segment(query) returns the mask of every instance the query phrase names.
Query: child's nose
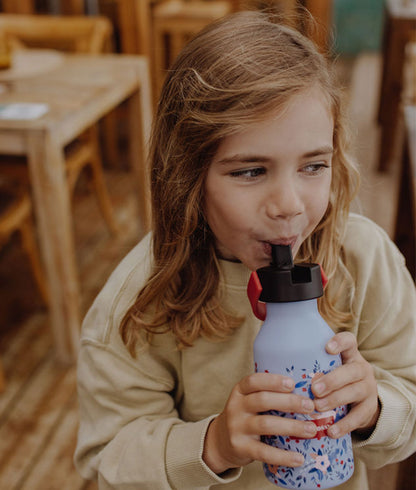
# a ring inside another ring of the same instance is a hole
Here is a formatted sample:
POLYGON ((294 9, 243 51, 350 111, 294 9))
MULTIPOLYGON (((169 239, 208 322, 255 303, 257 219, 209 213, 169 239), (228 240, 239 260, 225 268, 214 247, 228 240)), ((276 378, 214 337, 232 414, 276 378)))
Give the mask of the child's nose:
POLYGON ((301 213, 304 208, 300 193, 295 184, 289 180, 284 182, 280 182, 272 186, 268 195, 266 206, 266 211, 268 216, 273 219, 280 218, 286 219, 291 218, 301 213))

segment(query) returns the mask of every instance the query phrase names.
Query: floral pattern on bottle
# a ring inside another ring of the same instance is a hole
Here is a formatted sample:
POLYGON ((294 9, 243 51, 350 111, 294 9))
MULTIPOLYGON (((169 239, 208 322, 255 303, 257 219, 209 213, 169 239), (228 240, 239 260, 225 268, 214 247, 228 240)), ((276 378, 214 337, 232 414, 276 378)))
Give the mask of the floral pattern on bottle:
MULTIPOLYGON (((285 437, 277 435, 265 435, 261 437, 262 441, 270 445, 283 449, 299 452, 304 456, 305 464, 296 468, 265 464, 263 466, 266 477, 273 483, 285 488, 311 490, 329 488, 341 484, 350 478, 354 470, 351 438, 349 434, 338 439, 333 439, 328 436, 326 431, 333 424, 346 415, 348 407, 342 406, 326 412, 315 412, 309 415, 272 411, 267 413, 283 417, 301 420, 311 420, 316 424, 318 429, 315 437, 311 439, 305 439, 294 437, 285 437)), ((314 362, 312 371, 304 368, 297 369, 293 366, 286 368, 286 373, 295 380, 295 388, 294 393, 300 394, 314 398, 311 388, 312 380, 322 376, 341 364, 341 360, 333 359, 327 369, 323 369, 318 361, 314 362)), ((255 372, 268 372, 255 364, 255 372)))

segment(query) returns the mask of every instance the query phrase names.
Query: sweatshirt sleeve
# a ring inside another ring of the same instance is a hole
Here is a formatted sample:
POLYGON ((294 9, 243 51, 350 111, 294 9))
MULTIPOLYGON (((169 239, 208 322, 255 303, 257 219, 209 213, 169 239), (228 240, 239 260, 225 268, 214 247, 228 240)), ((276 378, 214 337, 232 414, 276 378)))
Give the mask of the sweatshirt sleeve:
POLYGON ((416 450, 416 292, 415 285, 405 265, 404 258, 382 230, 375 228, 371 240, 366 241, 365 254, 361 253, 352 268, 356 270, 355 310, 359 312, 357 336, 359 350, 365 359, 372 364, 377 382, 381 412, 374 431, 368 439, 362 440, 353 435, 356 454, 371 468, 376 468, 405 459, 416 450))
POLYGON ((208 414, 195 421, 183 420, 180 411, 183 389, 181 375, 181 355, 171 334, 155 335, 155 340, 150 346, 138 348, 136 359, 130 356, 119 334, 119 324, 135 298, 151 269, 151 234, 133 248, 114 271, 90 308, 84 320, 77 366, 79 411, 80 419, 77 445, 74 457, 75 466, 83 477, 98 480, 100 490, 160 490, 170 489, 191 490, 206 489, 215 484, 232 482, 241 475, 241 469, 230 470, 219 477, 210 470, 202 460, 202 455, 205 433, 214 415, 208 414))
POLYGON ((206 489, 214 484, 231 482, 239 477, 241 470, 231 470, 220 477, 212 472, 202 460, 202 454, 205 434, 212 417, 194 422, 186 422, 180 419, 174 400, 175 376, 167 361, 143 351, 140 361, 121 355, 108 344, 104 345, 85 339, 81 347, 78 365, 78 381, 80 416, 78 443, 75 454, 75 463, 78 470, 86 479, 98 478, 100 490, 115 489, 145 489, 153 490, 176 489, 187 490, 206 489))

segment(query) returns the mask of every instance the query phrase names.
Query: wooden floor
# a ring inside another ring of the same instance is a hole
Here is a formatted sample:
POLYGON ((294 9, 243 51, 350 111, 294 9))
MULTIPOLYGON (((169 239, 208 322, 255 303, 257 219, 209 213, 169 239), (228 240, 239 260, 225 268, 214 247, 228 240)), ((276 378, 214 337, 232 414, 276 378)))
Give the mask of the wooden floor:
MULTIPOLYGON (((0 253, 0 352, 6 375, 6 389, 0 396, 0 489, 15 490, 66 490, 97 489, 96 485, 85 481, 76 473, 72 462, 78 420, 74 366, 63 367, 56 364, 51 344, 48 318, 32 281, 27 262, 21 253, 17 240, 13 242, 0 253)), ((122 231, 116 239, 110 237, 99 214, 94 198, 81 189, 74 206, 78 261, 82 291, 82 311, 86 310, 116 264, 141 237, 129 174, 122 170, 112 169, 106 174, 122 231)), ((376 163, 376 146, 378 134, 375 124, 375 111, 378 88, 379 58, 375 55, 363 55, 355 61, 340 61, 340 71, 350 89, 350 111, 356 144, 356 154, 362 164, 364 180, 360 200, 353 206, 375 220, 391 234, 394 216, 397 187, 396 172, 380 176, 374 171, 376 163)), ((371 473, 372 490, 393 490, 397 467, 392 466, 380 471, 371 473)))

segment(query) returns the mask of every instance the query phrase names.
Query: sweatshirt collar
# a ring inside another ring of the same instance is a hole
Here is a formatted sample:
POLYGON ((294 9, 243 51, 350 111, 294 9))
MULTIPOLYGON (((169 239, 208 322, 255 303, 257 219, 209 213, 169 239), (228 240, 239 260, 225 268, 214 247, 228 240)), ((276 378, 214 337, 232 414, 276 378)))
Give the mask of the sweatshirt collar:
POLYGON ((250 277, 251 272, 250 269, 240 262, 234 262, 221 259, 219 260, 221 277, 221 282, 225 283, 230 286, 241 287, 246 288, 250 277))

